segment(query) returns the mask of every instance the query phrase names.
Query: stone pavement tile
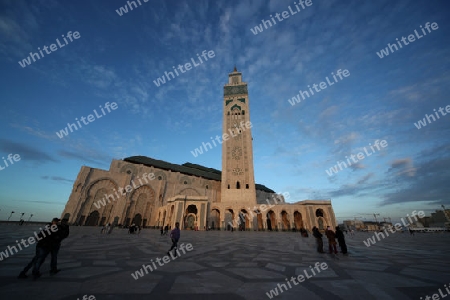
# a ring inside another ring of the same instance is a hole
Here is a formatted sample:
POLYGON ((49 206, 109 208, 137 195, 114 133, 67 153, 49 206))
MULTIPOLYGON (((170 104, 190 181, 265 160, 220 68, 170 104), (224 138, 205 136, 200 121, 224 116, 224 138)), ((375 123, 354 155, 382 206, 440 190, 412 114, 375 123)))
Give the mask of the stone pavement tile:
POLYGON ((268 257, 266 258, 254 258, 253 261, 266 262, 273 261, 273 259, 268 257))
POLYGON ((419 279, 432 281, 437 283, 442 282, 449 282, 450 280, 450 269, 444 270, 419 270, 415 268, 414 268, 407 267, 400 271, 401 276, 402 275, 408 275, 416 278, 419 279))
POLYGON ((136 280, 131 276, 132 272, 126 271, 97 277, 95 281, 89 281, 85 282, 81 285, 80 290, 85 291, 90 294, 96 295, 105 294, 148 294, 151 292, 164 276, 165 275, 160 275, 150 272, 141 277, 136 280))
POLYGON ((423 281, 416 279, 412 279, 412 278, 399 275, 391 274, 383 272, 379 272, 375 273, 370 271, 365 271, 347 270, 346 272, 353 278, 357 279, 362 278, 370 278, 370 283, 374 284, 378 286, 389 287, 411 287, 420 285, 421 286, 427 285, 427 283, 423 281))
POLYGON ((72 268, 77 268, 81 267, 82 263, 80 262, 74 262, 60 263, 58 260, 58 269, 64 270, 72 268))
POLYGON ((92 264, 94 266, 115 266, 118 264, 114 261, 110 261, 101 260, 97 261, 93 261, 92 264))
POLYGON ((302 275, 306 277, 308 277, 312 276, 312 278, 323 278, 338 277, 338 276, 328 265, 328 268, 324 270, 320 269, 320 273, 314 268, 314 264, 311 264, 311 267, 313 267, 314 273, 310 270, 312 269, 308 267, 297 267, 295 271, 295 275, 302 275), (305 273, 306 271, 307 275, 305 273))
POLYGON ((128 259, 127 259, 123 262, 126 266, 130 266, 130 267, 138 269, 138 268, 142 267, 143 264, 150 264, 152 258, 153 260, 157 257, 152 257, 150 258, 128 259))
POLYGON ((326 290, 336 296, 331 299, 341 298, 339 299, 363 299, 367 300, 372 299, 384 299, 382 298, 374 298, 369 291, 364 288, 360 281, 352 279, 346 279, 342 280, 319 280, 321 281, 315 280, 311 280, 311 283, 319 288, 328 289, 326 290))
POLYGON ((435 265, 439 266, 444 265, 447 267, 450 267, 450 261, 448 258, 449 253, 447 252, 444 256, 443 254, 443 259, 428 259, 424 258, 420 260, 420 263, 426 264, 435 265))
POLYGON ((285 271, 286 267, 279 265, 271 263, 268 263, 265 267, 265 268, 283 272, 285 271))
MULTIPOLYGON (((1 293, 1 299, 18 299, 22 300, 47 299, 60 299, 66 295, 76 295, 80 290, 81 283, 77 282, 57 282, 57 289, 53 278, 45 277, 44 276, 35 281, 30 278, 21 280, 19 282, 4 286, 2 284, 1 293)), ((72 299, 76 299, 74 296, 72 299)))
POLYGON ((257 267, 258 265, 258 263, 254 262, 241 262, 243 263, 238 263, 233 266, 237 267, 257 267))
POLYGON ((309 290, 305 287, 300 284, 295 286, 291 281, 291 289, 287 284, 288 291, 283 286, 283 293, 278 288, 278 284, 286 284, 286 281, 280 281, 278 282, 250 283, 246 283, 244 284, 236 290, 236 293, 249 300, 275 299, 279 300, 284 299, 298 299, 317 300, 322 298, 317 295, 309 290), (275 291, 270 291, 275 289, 277 288, 276 294, 275 291), (267 296, 271 294, 271 297, 267 296))
POLYGON ((237 279, 221 273, 216 271, 207 271, 205 272, 196 272, 195 274, 183 275, 178 276, 171 289, 169 293, 190 293, 194 294, 217 293, 233 293, 243 283, 237 279))
POLYGON ((339 265, 346 268, 355 269, 365 270, 382 271, 386 270, 389 266, 390 265, 385 264, 380 261, 379 263, 371 262, 360 262, 350 261, 346 260, 348 261, 343 261, 335 262, 339 265))
POLYGON ((364 284, 364 288, 370 292, 372 296, 376 299, 397 300, 403 300, 412 299, 407 296, 399 291, 397 288, 381 286, 373 284, 373 283, 365 281, 364 284))
MULTIPOLYGON (((202 266, 201 265, 194 262, 175 260, 174 260, 162 266, 157 265, 157 269, 155 272, 159 271, 175 273, 187 272, 192 271, 196 271, 206 269, 206 267, 202 266)), ((179 258, 176 259, 182 259, 183 257, 179 258)))
POLYGON ((449 272, 450 270, 450 265, 448 264, 439 265, 433 264, 416 264, 410 267, 415 268, 428 270, 431 270, 439 272, 449 272))
POLYGON ((212 262, 214 263, 209 263, 209 265, 211 265, 213 267, 220 268, 218 267, 222 268, 230 264, 229 262, 212 262))
POLYGON ((276 279, 281 278, 279 279, 284 279, 284 276, 274 272, 268 271, 264 269, 260 268, 228 268, 227 271, 231 272, 248 279, 271 279, 275 278, 276 279))
POLYGON ((57 274, 58 278, 77 279, 86 279, 92 277, 103 276, 110 273, 120 271, 121 269, 122 268, 112 267, 79 267, 81 268, 63 270, 65 271, 57 274))

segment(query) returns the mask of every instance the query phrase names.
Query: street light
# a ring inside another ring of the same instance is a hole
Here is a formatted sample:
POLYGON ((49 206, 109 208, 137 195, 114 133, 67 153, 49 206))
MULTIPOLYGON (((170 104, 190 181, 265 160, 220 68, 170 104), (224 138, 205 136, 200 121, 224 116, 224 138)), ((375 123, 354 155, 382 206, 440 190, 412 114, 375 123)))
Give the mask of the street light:
POLYGON ((11 217, 14 212, 15 211, 12 211, 7 221, 9 221, 11 217))

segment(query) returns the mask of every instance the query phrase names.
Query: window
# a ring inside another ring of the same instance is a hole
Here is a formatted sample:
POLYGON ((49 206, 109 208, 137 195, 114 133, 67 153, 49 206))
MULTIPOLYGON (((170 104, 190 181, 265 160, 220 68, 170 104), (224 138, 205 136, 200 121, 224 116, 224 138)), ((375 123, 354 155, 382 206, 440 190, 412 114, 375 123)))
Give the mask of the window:
POLYGON ((158 180, 162 180, 162 176, 158 176, 157 180, 158 178, 158 180))
POLYGON ((236 184, 236 189, 240 189, 240 184, 238 180, 236 184))
POLYGON ((228 189, 230 189, 230 185, 228 183, 228 189))
POLYGON ((186 181, 184 181, 185 186, 187 184, 189 183, 186 181))
POLYGON ((209 188, 207 184, 205 187, 207 190, 209 188))
POLYGON ((249 189, 249 184, 246 184, 246 189, 249 189))

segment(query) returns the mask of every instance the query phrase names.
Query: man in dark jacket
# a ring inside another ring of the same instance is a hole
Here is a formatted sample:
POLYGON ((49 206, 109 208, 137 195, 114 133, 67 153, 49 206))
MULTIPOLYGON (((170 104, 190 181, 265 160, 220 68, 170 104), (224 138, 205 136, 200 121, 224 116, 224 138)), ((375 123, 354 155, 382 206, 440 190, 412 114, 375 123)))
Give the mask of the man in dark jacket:
POLYGON ((347 248, 344 235, 342 231, 341 231, 339 226, 337 226, 335 235, 338 240, 339 245, 343 254, 347 254, 347 248))
POLYGON ((313 234, 313 235, 316 239, 317 245, 317 251, 320 253, 324 253, 323 249, 323 245, 322 234, 321 234, 316 226, 314 226, 312 230, 313 234))
POLYGON ((336 238, 334 231, 331 230, 330 226, 328 226, 325 232, 326 235, 328 239, 329 251, 330 255, 331 254, 333 253, 333 249, 335 254, 339 254, 338 253, 336 245, 335 236, 336 238))
MULTIPOLYGON (((167 254, 170 255, 170 252, 175 248, 177 248, 177 244, 180 237, 179 221, 175 223, 175 228, 172 230, 170 234, 170 238, 172 239, 172 246, 167 254)), ((177 255, 176 250, 175 253, 174 257, 178 256, 177 255)))
POLYGON ((56 232, 54 231, 50 232, 50 228, 53 224, 54 226, 53 222, 48 224, 36 235, 36 239, 37 239, 35 255, 31 261, 20 273, 18 277, 20 279, 29 277, 26 274, 29 269, 33 267, 32 273, 34 281, 42 275, 39 270, 41 266, 50 252, 56 232))
POLYGON ((69 235, 69 226, 67 225, 67 221, 65 218, 60 224, 60 219, 56 218, 52 219, 52 224, 56 224, 58 229, 56 233, 54 233, 55 236, 53 237, 51 249, 51 266, 50 275, 54 275, 60 271, 57 267, 57 257, 59 250, 60 249, 62 240, 68 237, 69 235))

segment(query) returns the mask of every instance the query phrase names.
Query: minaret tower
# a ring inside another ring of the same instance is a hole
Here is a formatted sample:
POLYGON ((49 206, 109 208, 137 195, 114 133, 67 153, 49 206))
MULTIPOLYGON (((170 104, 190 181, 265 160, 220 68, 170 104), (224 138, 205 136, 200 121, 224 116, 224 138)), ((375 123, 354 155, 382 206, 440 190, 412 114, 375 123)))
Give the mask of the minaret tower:
POLYGON ((221 196, 221 202, 237 204, 247 207, 253 207, 256 203, 256 196, 254 174, 253 159, 252 136, 251 131, 252 125, 250 121, 249 102, 247 83, 242 82, 242 73, 238 72, 235 66, 233 73, 229 73, 229 81, 224 87, 223 112, 223 122, 222 167, 221 196))

